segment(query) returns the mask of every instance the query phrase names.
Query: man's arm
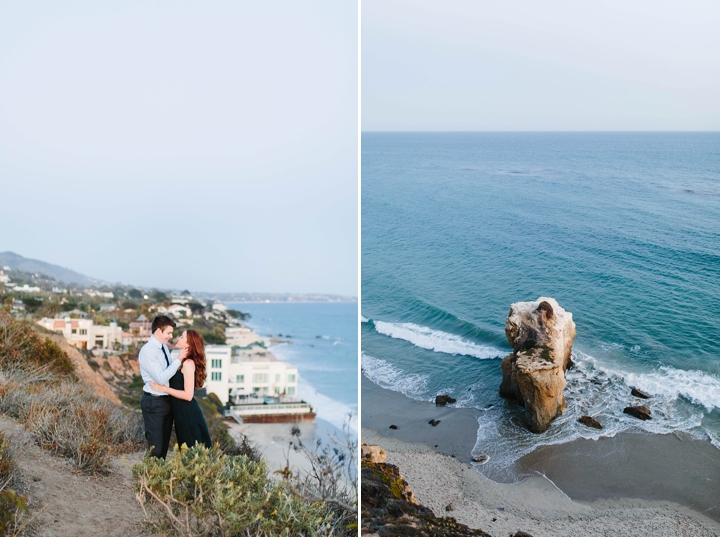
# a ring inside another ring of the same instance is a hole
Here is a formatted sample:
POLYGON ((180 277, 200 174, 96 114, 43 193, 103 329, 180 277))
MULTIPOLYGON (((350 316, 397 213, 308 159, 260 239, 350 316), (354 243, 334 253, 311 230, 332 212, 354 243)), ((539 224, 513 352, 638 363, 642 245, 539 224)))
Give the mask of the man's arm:
MULTIPOLYGON (((177 371, 181 363, 179 359, 173 359, 168 367, 163 368, 159 360, 156 360, 144 347, 139 354, 139 361, 141 361, 145 370, 153 380, 159 384, 166 385, 168 384, 169 380, 177 371)), ((162 352, 160 349, 158 352, 162 352)))

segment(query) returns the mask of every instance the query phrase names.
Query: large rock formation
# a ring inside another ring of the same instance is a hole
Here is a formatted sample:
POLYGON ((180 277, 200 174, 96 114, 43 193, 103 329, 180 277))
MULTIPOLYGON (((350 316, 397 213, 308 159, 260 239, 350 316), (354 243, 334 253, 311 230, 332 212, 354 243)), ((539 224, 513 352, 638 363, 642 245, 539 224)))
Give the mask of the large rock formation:
POLYGON ((528 427, 532 432, 540 433, 546 430, 553 419, 562 413, 566 406, 563 391, 566 385, 565 370, 572 365, 571 356, 572 346, 576 333, 575 325, 571 313, 567 312, 552 298, 542 297, 533 302, 519 302, 511 305, 505 328, 507 340, 515 351, 503 359, 501 364, 503 376, 500 393, 504 397, 513 398, 524 407, 528 427))

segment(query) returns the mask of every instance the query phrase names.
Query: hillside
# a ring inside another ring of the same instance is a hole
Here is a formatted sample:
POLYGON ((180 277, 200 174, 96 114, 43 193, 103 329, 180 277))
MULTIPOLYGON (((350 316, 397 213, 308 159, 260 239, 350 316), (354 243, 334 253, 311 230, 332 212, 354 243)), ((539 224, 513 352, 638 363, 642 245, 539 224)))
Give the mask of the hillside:
POLYGON ((39 260, 26 258, 12 252, 0 252, 0 267, 7 266, 11 269, 31 273, 38 273, 43 274, 61 282, 70 283, 74 283, 85 286, 99 285, 103 283, 102 281, 90 278, 73 270, 39 260))

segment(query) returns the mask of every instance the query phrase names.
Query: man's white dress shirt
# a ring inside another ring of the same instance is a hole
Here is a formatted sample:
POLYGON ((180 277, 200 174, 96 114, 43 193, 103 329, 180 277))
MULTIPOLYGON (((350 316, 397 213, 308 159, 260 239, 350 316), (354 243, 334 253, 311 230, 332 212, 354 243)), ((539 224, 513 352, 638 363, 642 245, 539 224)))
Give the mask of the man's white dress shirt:
POLYGON ((139 362, 141 375, 144 382, 143 391, 158 396, 167 396, 167 394, 153 390, 149 387, 149 381, 154 381, 159 384, 167 386, 170 378, 177 372, 181 362, 177 359, 173 359, 170 355, 170 350, 152 335, 150 339, 141 349, 139 355, 139 362), (163 348, 171 364, 168 366, 163 352, 163 348))

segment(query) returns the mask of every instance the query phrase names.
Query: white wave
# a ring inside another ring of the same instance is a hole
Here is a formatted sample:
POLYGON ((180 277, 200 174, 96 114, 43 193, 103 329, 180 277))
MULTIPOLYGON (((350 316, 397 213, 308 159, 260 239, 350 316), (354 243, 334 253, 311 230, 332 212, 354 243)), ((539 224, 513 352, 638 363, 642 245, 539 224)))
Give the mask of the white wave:
POLYGON ((373 357, 364 353, 361 354, 361 368, 366 377, 376 384, 384 388, 399 392, 413 398, 422 398, 426 390, 428 378, 426 375, 412 374, 406 373, 384 360, 373 357))
POLYGON ((328 422, 338 429, 342 431, 347 420, 350 430, 357 435, 358 428, 357 409, 329 397, 321 393, 317 392, 313 386, 306 382, 300 376, 298 387, 298 396, 312 406, 315 411, 318 418, 328 422))
POLYGON ((688 371, 676 369, 672 367, 665 366, 660 368, 657 372, 646 374, 628 374, 625 380, 627 384, 634 386, 653 395, 671 399, 676 399, 682 397, 697 405, 702 406, 709 412, 716 408, 720 408, 720 378, 701 371, 692 370, 688 371))
POLYGON ((360 317, 360 321, 361 323, 365 323, 368 322, 369 319, 361 315, 360 317))
POLYGON ((418 347, 454 355, 466 355, 481 359, 488 359, 501 357, 503 353, 500 349, 474 343, 455 335, 411 323, 392 323, 381 321, 375 321, 375 328, 378 333, 407 341, 418 347))

